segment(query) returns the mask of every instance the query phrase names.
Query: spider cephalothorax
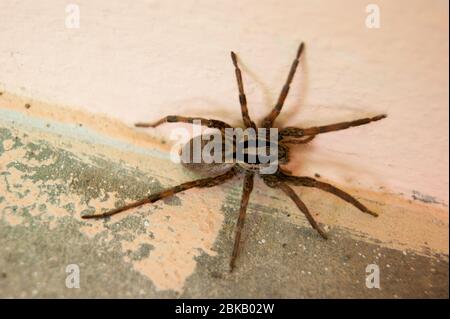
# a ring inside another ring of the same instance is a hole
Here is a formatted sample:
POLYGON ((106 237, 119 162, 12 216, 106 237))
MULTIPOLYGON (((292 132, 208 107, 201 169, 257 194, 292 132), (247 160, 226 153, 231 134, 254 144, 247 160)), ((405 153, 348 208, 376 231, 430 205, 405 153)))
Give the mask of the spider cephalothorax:
POLYGON ((137 123, 136 127, 155 127, 161 124, 178 122, 191 123, 197 123, 203 126, 220 130, 215 135, 217 144, 224 144, 229 143, 231 147, 222 147, 220 153, 209 152, 215 148, 207 144, 211 139, 200 136, 195 137, 185 144, 181 150, 181 163, 188 168, 204 174, 211 174, 212 176, 184 183, 149 196, 139 201, 99 214, 81 216, 85 218, 103 218, 149 203, 153 203, 159 200, 194 187, 210 187, 218 185, 237 175, 244 175, 243 190, 238 220, 237 220, 234 246, 230 262, 230 270, 233 270, 239 250, 240 239, 250 195, 252 191, 254 175, 260 175, 267 186, 274 188, 279 188, 294 201, 297 206, 305 215, 312 227, 317 230, 322 237, 327 239, 326 233, 315 220, 304 203, 288 184, 317 188, 333 194, 350 203, 363 212, 375 216, 379 216, 370 210, 348 193, 329 184, 310 177, 300 176, 293 176, 285 170, 280 165, 287 163, 289 159, 289 144, 302 144, 310 142, 318 134, 346 129, 355 126, 362 125, 385 118, 384 114, 351 121, 306 128, 288 127, 277 130, 276 139, 269 138, 269 131, 272 127, 275 120, 281 111, 299 62, 305 44, 301 43, 277 102, 273 109, 262 121, 258 128, 250 118, 248 112, 241 73, 235 53, 231 51, 231 56, 235 70, 239 92, 239 98, 245 130, 256 132, 261 129, 267 134, 262 137, 258 136, 239 138, 227 133, 234 128, 225 122, 197 117, 188 117, 173 115, 165 117, 155 123, 137 123), (269 154, 274 153, 274 156, 254 157, 262 147, 269 154), (194 145, 199 145, 200 153, 206 156, 200 156, 198 160, 194 160, 194 156, 200 155, 194 151, 194 145), (210 160, 215 155, 219 155, 214 161, 210 160), (208 152, 202 152, 207 148, 208 152))

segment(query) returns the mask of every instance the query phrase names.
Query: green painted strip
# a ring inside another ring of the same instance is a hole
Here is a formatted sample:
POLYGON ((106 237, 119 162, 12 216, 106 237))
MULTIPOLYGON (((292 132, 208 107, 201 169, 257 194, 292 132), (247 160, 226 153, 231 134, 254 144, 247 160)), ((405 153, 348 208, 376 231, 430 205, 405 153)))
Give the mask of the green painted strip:
POLYGON ((10 124, 12 123, 26 127, 64 136, 70 138, 95 144, 105 145, 111 147, 127 152, 132 152, 157 158, 166 160, 170 160, 170 154, 162 152, 158 150, 139 147, 126 142, 114 139, 91 129, 74 124, 61 123, 47 119, 42 119, 28 116, 22 113, 16 111, 4 109, 0 109, 0 123, 10 124))

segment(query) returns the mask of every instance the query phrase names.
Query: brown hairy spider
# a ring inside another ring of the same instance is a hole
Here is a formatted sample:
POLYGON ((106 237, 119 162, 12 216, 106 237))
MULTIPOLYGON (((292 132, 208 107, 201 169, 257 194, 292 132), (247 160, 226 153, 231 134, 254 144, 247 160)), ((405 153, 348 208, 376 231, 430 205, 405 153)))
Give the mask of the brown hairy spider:
MULTIPOLYGON (((200 172, 216 172, 215 176, 205 178, 187 182, 152 195, 139 201, 99 214, 81 216, 85 218, 104 218, 148 203, 152 203, 180 192, 196 187, 211 187, 221 184, 239 174, 244 174, 243 190, 236 228, 234 245, 230 262, 230 272, 234 268, 236 259, 238 255, 240 241, 250 195, 253 188, 254 174, 260 175, 264 182, 270 187, 280 189, 289 196, 306 217, 311 225, 325 240, 328 236, 315 220, 305 204, 288 184, 317 188, 333 194, 356 207, 363 212, 377 217, 378 215, 370 210, 348 193, 329 184, 310 177, 291 175, 279 165, 275 173, 271 174, 259 174, 258 169, 259 164, 248 163, 247 159, 230 163, 195 164, 181 162, 185 167, 200 172)), ((288 144, 302 144, 310 142, 318 134, 346 129, 352 127, 366 124, 383 119, 387 116, 383 114, 372 117, 320 126, 305 128, 287 127, 280 130, 278 134, 278 154, 279 164, 284 164, 288 162, 288 144)), ((286 82, 283 87, 276 104, 272 110, 263 120, 260 128, 272 128, 275 120, 281 111, 299 62, 300 57, 304 48, 304 43, 301 43, 291 67, 286 82)), ((152 124, 146 123, 135 123, 136 127, 155 127, 161 124, 178 122, 191 123, 198 120, 202 126, 221 130, 222 137, 226 128, 233 128, 228 124, 219 120, 172 115, 167 116, 152 124)), ((246 96, 244 90, 241 71, 238 65, 236 54, 231 51, 231 56, 235 71, 239 92, 239 98, 242 116, 245 128, 257 129, 255 123, 250 119, 247 106, 246 96)), ((182 148, 191 147, 194 138, 182 148)))

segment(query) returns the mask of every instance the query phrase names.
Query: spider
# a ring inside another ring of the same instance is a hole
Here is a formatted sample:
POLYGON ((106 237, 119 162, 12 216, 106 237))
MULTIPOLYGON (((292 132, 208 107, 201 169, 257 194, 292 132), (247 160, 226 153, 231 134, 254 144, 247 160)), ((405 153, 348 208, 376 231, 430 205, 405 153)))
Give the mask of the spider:
MULTIPOLYGON (((234 269, 239 250, 240 241, 250 195, 253 189, 255 175, 259 175, 268 187, 281 189, 295 203, 298 208, 306 217, 310 224, 324 239, 328 238, 327 234, 315 220, 306 205, 288 184, 316 188, 332 194, 353 205, 361 211, 377 218, 378 214, 370 210, 355 198, 346 192, 330 184, 305 176, 294 176, 281 166, 289 161, 288 144, 304 144, 310 142, 319 134, 346 129, 351 127, 363 125, 386 118, 385 113, 372 117, 362 118, 356 120, 306 128, 286 127, 279 130, 278 135, 278 165, 276 171, 271 174, 260 174, 258 168, 259 164, 251 164, 247 162, 248 157, 234 163, 208 164, 182 163, 186 168, 200 172, 215 172, 214 176, 183 183, 124 206, 99 214, 81 216, 85 218, 104 218, 146 204, 155 202, 173 195, 195 187, 204 188, 216 186, 238 175, 244 175, 243 188, 238 219, 236 225, 234 245, 230 261, 230 273, 234 269)), ((245 128, 263 128, 269 129, 273 127, 274 122, 280 113, 287 96, 304 48, 303 41, 298 48, 295 58, 292 64, 286 81, 279 96, 276 104, 269 114, 262 120, 260 127, 256 126, 249 116, 241 71, 239 67, 236 54, 231 51, 231 57, 237 81, 242 117, 245 128)), ((164 123, 174 123, 178 122, 191 123, 197 121, 203 126, 220 130, 220 135, 224 136, 224 130, 233 127, 223 121, 198 117, 189 117, 174 115, 165 117, 154 123, 136 123, 135 127, 156 127, 164 123)), ((190 147, 196 138, 192 138, 184 147, 190 147)))

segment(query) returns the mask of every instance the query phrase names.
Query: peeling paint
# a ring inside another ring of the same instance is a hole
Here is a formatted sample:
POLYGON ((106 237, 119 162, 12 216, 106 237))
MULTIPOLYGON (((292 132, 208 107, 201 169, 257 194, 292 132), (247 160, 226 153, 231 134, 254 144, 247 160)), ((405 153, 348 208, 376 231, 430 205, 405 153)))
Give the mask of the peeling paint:
MULTIPOLYGON (((220 206, 213 205, 207 210, 195 210, 198 202, 206 193, 198 195, 181 206, 167 205, 163 203, 141 208, 146 212, 138 215, 134 212, 112 217, 108 222, 96 221, 87 222, 81 219, 81 214, 94 212, 101 208, 109 209, 130 200, 142 197, 163 188, 158 181, 142 171, 137 171, 114 161, 105 159, 98 155, 88 155, 83 152, 83 147, 77 148, 78 144, 72 141, 70 150, 53 146, 57 142, 50 134, 45 140, 33 141, 33 131, 27 131, 28 137, 17 138, 17 146, 4 147, 0 157, 1 177, 5 180, 0 185, 0 191, 4 199, 1 205, 2 218, 11 225, 35 222, 47 224, 50 230, 55 228, 65 217, 76 218, 81 234, 91 238, 105 237, 111 230, 114 235, 104 242, 109 242, 114 238, 122 240, 124 248, 121 252, 125 258, 128 249, 135 253, 144 245, 152 245, 152 253, 137 260, 129 260, 135 269, 152 280, 158 289, 181 291, 187 277, 194 271, 196 262, 194 258, 202 252, 212 255, 216 254, 211 249, 220 228, 223 217, 220 213, 220 206), (143 228, 142 234, 136 233, 136 227, 127 228, 127 222, 136 217, 140 225, 151 225, 143 228), (44 211, 36 203, 45 203, 44 211), (161 210, 149 215, 148 211, 161 210), (165 206, 163 210, 157 208, 161 205, 165 206)), ((8 129, 2 128, 2 137, 9 136, 19 132, 14 128, 8 129)))
POLYGON ((421 192, 417 191, 413 191, 412 195, 412 199, 421 201, 425 203, 439 204, 445 206, 446 206, 445 203, 439 201, 436 197, 429 195, 422 194, 421 192))

